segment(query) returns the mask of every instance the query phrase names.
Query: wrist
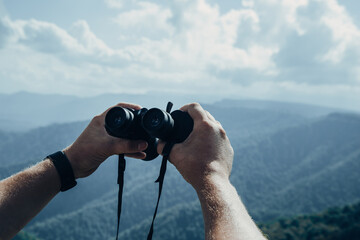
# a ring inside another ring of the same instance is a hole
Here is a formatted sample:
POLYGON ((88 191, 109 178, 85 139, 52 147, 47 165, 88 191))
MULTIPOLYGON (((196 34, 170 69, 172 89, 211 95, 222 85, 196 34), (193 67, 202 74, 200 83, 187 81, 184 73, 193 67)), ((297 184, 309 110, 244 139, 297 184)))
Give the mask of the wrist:
POLYGON ((58 151, 46 157, 46 161, 48 158, 52 163, 58 173, 60 179, 61 185, 60 191, 66 191, 72 188, 77 185, 72 167, 70 162, 66 155, 62 151, 58 151))
POLYGON ((80 177, 79 169, 78 167, 76 159, 76 154, 74 154, 70 147, 68 147, 62 151, 65 154, 69 161, 73 171, 75 179, 81 178, 80 177))
POLYGON ((52 177, 49 178, 49 181, 52 183, 47 185, 49 186, 54 186, 54 189, 56 189, 56 193, 58 193, 60 191, 61 187, 61 182, 59 176, 58 178, 58 173, 52 161, 48 158, 46 158, 46 159, 38 164, 38 171, 45 170, 43 171, 50 174, 48 175, 52 177))
POLYGON ((229 187, 233 187, 232 186, 228 177, 224 175, 218 174, 210 174, 208 175, 203 177, 201 181, 197 184, 193 186, 199 196, 199 197, 203 195, 213 194, 215 192, 219 192, 219 190, 229 187))

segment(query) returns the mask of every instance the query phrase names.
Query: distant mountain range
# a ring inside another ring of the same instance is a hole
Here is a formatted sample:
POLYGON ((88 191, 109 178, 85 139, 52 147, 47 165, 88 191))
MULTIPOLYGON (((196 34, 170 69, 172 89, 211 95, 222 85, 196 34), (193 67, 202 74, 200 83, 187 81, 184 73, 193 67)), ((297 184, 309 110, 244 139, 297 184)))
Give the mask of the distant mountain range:
POLYGON ((82 98, 73 96, 53 94, 38 94, 26 92, 19 92, 14 94, 0 94, 0 130, 17 132, 24 131, 56 123, 62 123, 87 120, 97 114, 101 113, 109 107, 119 102, 129 102, 136 103, 148 108, 154 107, 165 108, 167 102, 171 101, 175 104, 174 107, 178 108, 185 104, 192 102, 198 102, 212 104, 218 101, 214 106, 233 108, 231 107, 275 111, 285 113, 290 113, 310 117, 322 115, 339 110, 330 108, 314 106, 305 104, 295 103, 288 103, 272 101, 248 100, 223 100, 212 97, 191 97, 184 95, 172 93, 166 93, 151 92, 144 94, 106 94, 93 97, 86 97, 82 98))
MULTIPOLYGON (((231 180, 252 216, 258 221, 262 222, 295 215, 313 213, 330 207, 353 203, 360 200, 359 184, 360 152, 360 115, 353 113, 330 113, 337 110, 298 104, 252 101, 248 102, 227 100, 222 102, 204 105, 223 125, 229 136, 235 151, 235 156, 231 180)), ((97 172, 88 178, 80 180, 77 187, 67 192, 59 194, 24 230, 41 239, 111 239, 115 236, 117 192, 116 179, 116 157, 104 162, 97 172)), ((0 177, 4 178, 41 159, 48 154, 62 148, 71 143, 86 126, 88 120, 80 122, 57 124, 16 133, 0 132, 0 154, 1 158, 0 177)), ((201 211, 195 192, 181 177, 171 163, 165 179, 163 194, 155 227, 154 239, 203 239, 203 225, 201 211)), ((144 239, 149 227, 156 200, 157 186, 154 182, 158 174, 160 158, 151 162, 129 159, 125 180, 122 222, 120 230, 121 239, 144 239)), ((43 111, 39 100, 38 111, 43 111)))
POLYGON ((140 104, 144 107, 156 107, 165 108, 168 101, 172 101, 175 105, 178 108, 187 103, 195 101, 204 101, 201 99, 196 99, 182 95, 168 93, 168 94, 153 92, 145 94, 106 94, 93 97, 86 97, 82 98, 73 96, 53 94, 39 94, 23 92, 12 94, 0 94, 0 130, 9 131, 24 131, 36 128, 36 127, 45 126, 55 123, 62 123, 88 120, 93 116, 101 113, 111 106, 121 102, 128 102, 140 104))

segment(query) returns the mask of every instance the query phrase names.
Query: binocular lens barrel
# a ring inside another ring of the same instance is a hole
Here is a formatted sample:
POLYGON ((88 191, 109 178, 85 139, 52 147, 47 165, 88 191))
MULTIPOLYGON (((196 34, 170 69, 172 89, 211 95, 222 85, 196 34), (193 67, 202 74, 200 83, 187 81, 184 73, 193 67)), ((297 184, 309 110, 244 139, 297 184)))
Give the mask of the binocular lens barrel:
POLYGON ((105 125, 107 129, 111 131, 111 133, 115 135, 115 136, 119 135, 127 129, 131 124, 134 118, 134 116, 132 112, 125 108, 119 107, 115 107, 111 109, 110 109, 105 118, 105 125))
POLYGON ((174 126, 174 121, 170 114, 160 109, 156 108, 152 108, 146 112, 142 119, 142 124, 144 129, 152 136, 162 139, 166 139, 169 134, 171 134, 174 126))
POLYGON ((153 160, 157 155, 157 138, 167 142, 179 143, 184 141, 189 135, 193 128, 193 121, 189 114, 180 110, 173 111, 171 114, 158 108, 149 109, 144 108, 137 110, 118 107, 114 107, 107 112, 105 119, 105 128, 110 135, 115 137, 128 139, 139 140, 139 139, 147 141, 149 145, 145 152, 148 156, 143 160, 153 160))

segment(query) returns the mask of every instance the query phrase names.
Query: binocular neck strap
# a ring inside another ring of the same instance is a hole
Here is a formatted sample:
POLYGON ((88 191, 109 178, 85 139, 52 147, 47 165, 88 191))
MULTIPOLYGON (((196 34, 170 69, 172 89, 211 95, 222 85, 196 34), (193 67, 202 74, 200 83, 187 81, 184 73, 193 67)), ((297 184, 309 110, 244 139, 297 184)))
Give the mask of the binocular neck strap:
MULTIPOLYGON (((159 189, 157 202, 152 221, 150 229, 147 238, 147 240, 152 240, 153 231, 154 223, 157 213, 159 203, 162 191, 165 174, 166 173, 167 163, 171 150, 174 145, 174 143, 166 143, 163 150, 162 154, 163 156, 160 170, 159 175, 155 183, 159 183, 159 189)), ((116 240, 118 240, 119 229, 121 212, 122 206, 122 198, 124 182, 124 174, 126 166, 126 162, 123 154, 119 154, 118 167, 118 178, 117 182, 119 186, 118 196, 118 200, 117 223, 117 227, 116 240)))
MULTIPOLYGON (((150 229, 147 238, 147 240, 152 240, 154 222, 156 217, 159 203, 161 195, 164 179, 166 171, 167 163, 171 150, 175 143, 167 142, 169 143, 166 143, 162 152, 163 157, 160 170, 159 175, 155 183, 158 182, 159 184, 159 189, 157 202, 152 221, 150 229)), ((119 186, 118 199, 117 225, 117 229, 116 240, 118 240, 118 239, 120 220, 122 201, 123 188, 124 182, 124 174, 126 166, 126 162, 124 157, 124 153, 119 155, 118 168, 118 180, 117 182, 119 186)), ((170 102, 169 101, 166 108, 166 112, 170 113, 173 106, 174 105, 170 102)))
POLYGON ((120 219, 122 204, 122 198, 124 182, 124 174, 126 166, 126 162, 124 156, 124 154, 120 154, 119 156, 118 163, 118 177, 117 182, 119 186, 118 197, 118 202, 117 221, 117 227, 116 240, 118 240, 119 228, 120 223, 120 219))
POLYGON ((157 202, 151 225, 147 238, 147 240, 152 240, 153 230, 154 223, 157 213, 159 203, 162 191, 163 184, 166 171, 167 163, 171 150, 174 145, 174 143, 166 143, 162 152, 163 157, 160 170, 159 175, 155 183, 158 182, 159 184, 159 189, 157 202))

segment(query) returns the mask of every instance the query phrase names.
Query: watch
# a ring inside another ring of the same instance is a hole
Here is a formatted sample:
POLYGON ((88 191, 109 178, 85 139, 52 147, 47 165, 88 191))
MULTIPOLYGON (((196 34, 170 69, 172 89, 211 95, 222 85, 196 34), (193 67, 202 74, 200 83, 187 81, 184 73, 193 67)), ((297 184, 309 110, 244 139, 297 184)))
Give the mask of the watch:
POLYGON ((72 167, 68 159, 65 154, 61 151, 58 151, 46 157, 45 159, 50 159, 53 163, 59 175, 61 183, 61 186, 60 191, 64 192, 76 186, 77 184, 72 167))

